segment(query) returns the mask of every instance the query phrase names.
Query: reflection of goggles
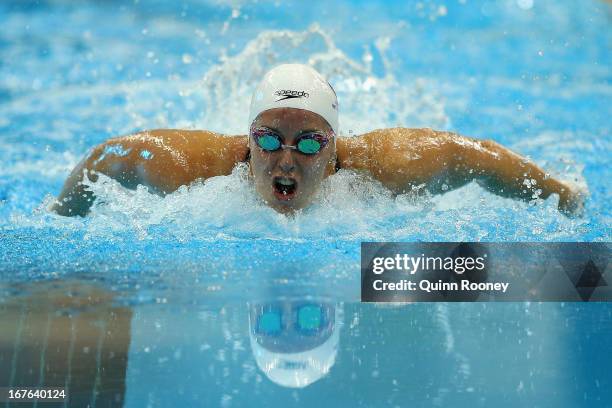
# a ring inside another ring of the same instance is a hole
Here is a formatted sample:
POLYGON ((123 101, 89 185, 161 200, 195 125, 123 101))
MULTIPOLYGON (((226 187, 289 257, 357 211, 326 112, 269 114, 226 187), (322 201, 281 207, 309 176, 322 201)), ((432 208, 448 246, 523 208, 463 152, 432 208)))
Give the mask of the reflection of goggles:
POLYGON ((302 135, 296 141, 295 146, 283 144, 281 137, 279 134, 265 127, 252 129, 251 133, 253 138, 259 147, 265 151, 271 152, 287 148, 299 151, 301 153, 307 155, 312 155, 318 153, 328 142, 332 136, 329 135, 323 132, 309 132, 302 135))
POLYGON ((283 311, 280 307, 272 306, 268 306, 262 307, 259 311, 254 329, 256 334, 264 336, 278 336, 283 331, 283 327, 288 328, 291 324, 300 334, 307 335, 316 335, 329 326, 330 322, 330 318, 327 309, 317 304, 302 304, 291 309, 291 316, 283 316, 283 311))
POLYGON ((281 300, 249 305, 249 319, 250 333, 252 340, 268 351, 280 353, 296 353, 314 349, 324 344, 337 329, 336 314, 336 306, 331 303, 308 300, 296 301, 281 300))

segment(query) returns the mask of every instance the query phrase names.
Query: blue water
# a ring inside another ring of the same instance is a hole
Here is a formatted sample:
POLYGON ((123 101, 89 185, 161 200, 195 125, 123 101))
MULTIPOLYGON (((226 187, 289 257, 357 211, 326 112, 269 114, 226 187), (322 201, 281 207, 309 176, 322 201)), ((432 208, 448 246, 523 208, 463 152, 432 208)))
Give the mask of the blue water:
POLYGON ((49 280, 94 285, 110 296, 107 304, 130 309, 131 333, 124 393, 126 406, 211 405, 242 406, 255 394, 262 405, 326 405, 403 406, 410 404, 532 406, 612 405, 606 397, 612 379, 608 373, 611 313, 608 305, 409 305, 393 309, 358 304, 360 241, 609 241, 612 235, 610 118, 612 111, 610 4, 599 1, 510 0, 497 2, 466 0, 379 2, 216 2, 194 1, 75 2, 49 1, 3 1, 0 8, 0 301, 37 304, 26 295, 49 280), (556 196, 533 205, 494 196, 473 184, 438 197, 393 197, 376 182, 345 170, 327 180, 316 204, 290 219, 261 204, 243 168, 161 198, 142 190, 131 191, 106 178, 91 186, 100 199, 87 218, 67 219, 46 210, 72 168, 91 147, 112 136, 160 127, 208 129, 230 135, 246 134, 249 97, 261 75, 276 64, 292 61, 310 63, 329 78, 340 98, 340 133, 347 137, 385 126, 430 127, 500 142, 589 192, 584 217, 567 218, 556 211, 556 196), (286 297, 286 290, 300 297, 317 295, 343 306, 344 316, 335 364, 326 376, 304 389, 286 389, 270 381, 257 367, 249 347, 247 303, 257 298, 286 297))

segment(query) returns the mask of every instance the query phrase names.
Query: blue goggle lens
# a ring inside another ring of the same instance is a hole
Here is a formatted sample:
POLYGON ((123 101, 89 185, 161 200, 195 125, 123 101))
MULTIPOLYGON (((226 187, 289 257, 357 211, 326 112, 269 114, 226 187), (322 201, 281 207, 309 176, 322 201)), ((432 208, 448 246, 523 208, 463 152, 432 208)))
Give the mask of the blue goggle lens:
POLYGON ((298 141, 297 148, 301 153, 308 154, 314 154, 320 151, 323 145, 317 140, 312 138, 303 138, 298 141))
POLYGON ((300 329, 306 331, 313 331, 317 330, 322 326, 323 322, 323 313, 321 307, 314 305, 309 305, 298 308, 297 316, 297 324, 300 329))
POLYGON ((282 328, 281 321, 281 314, 276 311, 267 311, 262 314, 259 319, 258 323, 257 332, 268 335, 275 335, 280 333, 282 328))
POLYGON ((270 134, 265 134, 258 137, 257 140, 258 145, 263 149, 269 151, 273 151, 277 150, 281 147, 281 143, 279 139, 276 137, 270 134))

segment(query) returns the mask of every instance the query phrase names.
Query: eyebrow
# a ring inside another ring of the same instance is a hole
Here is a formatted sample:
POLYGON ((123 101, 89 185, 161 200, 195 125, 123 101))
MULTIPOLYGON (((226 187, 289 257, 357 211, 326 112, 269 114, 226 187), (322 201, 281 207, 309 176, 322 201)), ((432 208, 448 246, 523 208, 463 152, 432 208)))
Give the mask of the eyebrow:
MULTIPOLYGON (((327 132, 317 129, 306 129, 299 131, 297 134, 298 137, 304 134, 306 134, 316 132, 326 133, 327 132)), ((272 131, 278 134, 279 136, 284 137, 284 134, 277 129, 270 126, 262 125, 258 127, 260 128, 264 128, 272 131)))

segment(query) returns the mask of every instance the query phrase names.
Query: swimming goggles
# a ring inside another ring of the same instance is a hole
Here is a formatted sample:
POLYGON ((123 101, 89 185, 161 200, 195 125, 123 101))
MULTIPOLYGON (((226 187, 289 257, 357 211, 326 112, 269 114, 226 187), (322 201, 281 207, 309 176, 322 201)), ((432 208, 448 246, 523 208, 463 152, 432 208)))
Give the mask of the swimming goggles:
POLYGON ((293 324, 294 330, 304 335, 316 335, 327 329, 330 323, 329 312, 322 306, 315 304, 305 304, 294 308, 292 311, 292 318, 287 319, 288 315, 283 318, 283 309, 276 307, 264 307, 259 311, 255 327, 255 333, 260 335, 273 337, 278 336, 283 332, 283 328, 289 324, 293 324), (289 323, 287 320, 293 320, 289 323))
POLYGON ((263 127, 259 128, 251 129, 251 135, 259 147, 264 151, 273 152, 282 149, 292 149, 306 155, 312 155, 317 153, 322 150, 333 136, 334 133, 330 134, 321 131, 317 131, 305 133, 299 136, 295 144, 296 145, 286 145, 282 143, 281 136, 273 130, 263 127))

